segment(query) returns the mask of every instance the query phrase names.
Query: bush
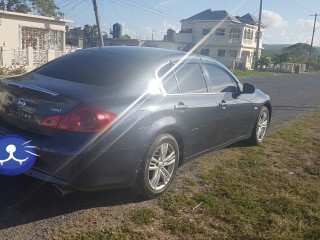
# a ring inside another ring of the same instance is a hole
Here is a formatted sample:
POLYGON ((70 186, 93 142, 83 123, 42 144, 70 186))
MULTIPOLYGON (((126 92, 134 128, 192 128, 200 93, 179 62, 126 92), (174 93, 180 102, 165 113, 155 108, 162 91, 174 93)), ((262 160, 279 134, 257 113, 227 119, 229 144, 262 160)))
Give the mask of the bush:
POLYGON ((8 68, 4 67, 0 67, 0 76, 10 76, 22 74, 26 72, 26 69, 23 67, 18 67, 16 68, 11 66, 11 67, 8 68))

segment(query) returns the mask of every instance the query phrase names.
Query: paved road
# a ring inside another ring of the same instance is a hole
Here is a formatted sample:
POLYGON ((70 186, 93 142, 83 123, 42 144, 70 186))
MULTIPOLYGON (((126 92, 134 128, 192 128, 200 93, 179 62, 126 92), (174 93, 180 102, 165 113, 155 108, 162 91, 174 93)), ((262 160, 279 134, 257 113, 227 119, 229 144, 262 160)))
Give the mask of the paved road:
POLYGON ((311 112, 320 107, 320 73, 314 74, 290 74, 258 77, 254 78, 240 78, 241 82, 247 82, 253 84, 258 88, 263 91, 271 97, 273 108, 272 124, 271 125, 272 128, 278 127, 282 125, 286 122, 307 113, 311 112))
MULTIPOLYGON (((116 221, 118 212, 131 207, 127 203, 140 200, 130 198, 131 194, 124 191, 113 191, 86 194, 80 193, 74 193, 63 198, 60 197, 53 192, 52 188, 35 180, 25 176, 13 177, 8 177, 0 176, 0 239, 41 239, 46 236, 50 236, 53 230, 62 228, 73 222, 81 221, 82 216, 87 210, 100 212, 99 207, 107 207, 110 214, 107 221, 108 226, 116 221), (113 212, 116 217, 111 217, 113 212)), ((279 127, 287 121, 313 111, 320 106, 320 73, 318 74, 280 75, 252 78, 242 78, 241 81, 252 83, 258 88, 269 94, 272 100, 274 109, 272 125, 272 128, 279 127)), ((152 204, 149 202, 138 204, 152 204)))

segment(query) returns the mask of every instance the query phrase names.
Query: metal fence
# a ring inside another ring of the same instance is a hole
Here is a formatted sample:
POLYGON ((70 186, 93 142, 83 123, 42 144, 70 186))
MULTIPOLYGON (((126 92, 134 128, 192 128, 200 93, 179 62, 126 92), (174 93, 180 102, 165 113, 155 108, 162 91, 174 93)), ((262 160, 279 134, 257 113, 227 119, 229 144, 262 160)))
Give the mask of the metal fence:
POLYGON ((23 67, 27 70, 32 70, 58 57, 68 54, 79 49, 69 49, 65 51, 49 50, 34 50, 31 46, 26 49, 10 49, 3 47, 0 50, 0 67, 13 68, 23 67))

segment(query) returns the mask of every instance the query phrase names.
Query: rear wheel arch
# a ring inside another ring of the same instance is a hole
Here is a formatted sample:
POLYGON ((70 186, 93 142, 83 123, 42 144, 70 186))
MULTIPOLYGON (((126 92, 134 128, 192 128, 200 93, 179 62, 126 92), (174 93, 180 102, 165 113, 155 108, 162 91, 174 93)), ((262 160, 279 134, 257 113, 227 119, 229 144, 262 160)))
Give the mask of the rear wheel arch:
POLYGON ((267 108, 269 112, 269 124, 270 124, 272 113, 272 108, 270 103, 268 102, 266 102, 263 106, 267 108))
POLYGON ((173 130, 169 130, 162 133, 164 134, 168 134, 173 136, 176 140, 178 144, 180 154, 179 159, 179 166, 181 166, 184 160, 185 144, 185 142, 182 136, 179 132, 173 130))

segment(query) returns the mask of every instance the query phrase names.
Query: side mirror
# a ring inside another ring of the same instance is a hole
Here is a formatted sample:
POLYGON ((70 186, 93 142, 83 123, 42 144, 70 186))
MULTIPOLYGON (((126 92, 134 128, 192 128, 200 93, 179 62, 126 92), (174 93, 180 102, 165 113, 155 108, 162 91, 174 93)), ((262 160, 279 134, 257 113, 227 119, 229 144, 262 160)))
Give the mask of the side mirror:
POLYGON ((241 93, 246 94, 251 94, 255 92, 255 88, 252 84, 246 83, 244 83, 243 86, 243 92, 241 93))

